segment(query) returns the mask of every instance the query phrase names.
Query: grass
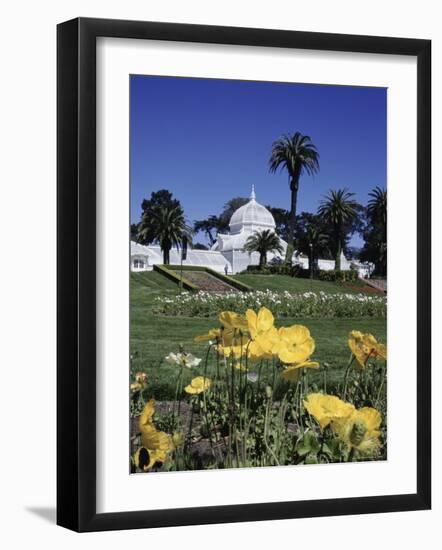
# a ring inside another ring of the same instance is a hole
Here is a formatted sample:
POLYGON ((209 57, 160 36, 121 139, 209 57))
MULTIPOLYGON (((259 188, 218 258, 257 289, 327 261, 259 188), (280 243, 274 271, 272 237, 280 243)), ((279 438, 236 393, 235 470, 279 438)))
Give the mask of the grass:
MULTIPOLYGON (((168 317, 153 315, 151 307, 156 296, 175 295, 178 291, 177 285, 156 272, 131 273, 131 340, 132 370, 148 372, 149 384, 146 396, 154 396, 157 400, 170 399, 174 397, 177 368, 164 362, 164 357, 171 351, 176 352, 182 343, 186 351, 204 359, 208 345, 195 343, 193 339, 197 335, 205 333, 208 329, 217 325, 217 318, 168 317)), ((306 324, 316 341, 316 349, 313 358, 321 363, 328 363, 328 381, 331 387, 342 378, 349 356, 347 344, 347 336, 350 330, 354 329, 372 333, 382 342, 386 342, 386 320, 381 318, 361 319, 295 319, 285 318, 280 324, 306 324)), ((331 293, 348 291, 341 286, 333 283, 290 278, 278 275, 240 275, 235 278, 257 289, 288 290, 294 291, 319 290, 331 293)), ((193 376, 203 373, 203 361, 197 371, 185 370, 185 382, 188 383, 193 376)), ((217 367, 213 353, 209 361, 208 376, 217 367)), ((312 380, 322 376, 322 372, 310 372, 312 380)), ((264 368, 267 377, 271 375, 270 366, 264 368)))

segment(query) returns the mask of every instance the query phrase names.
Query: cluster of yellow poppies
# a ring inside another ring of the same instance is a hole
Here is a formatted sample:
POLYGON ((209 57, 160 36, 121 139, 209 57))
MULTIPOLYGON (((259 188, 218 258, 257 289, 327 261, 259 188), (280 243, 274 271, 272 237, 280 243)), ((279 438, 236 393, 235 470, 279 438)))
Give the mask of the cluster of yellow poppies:
POLYGON ((361 455, 366 456, 372 455, 380 446, 380 435, 381 415, 377 409, 368 407, 357 409, 350 403, 343 401, 336 396, 317 393, 308 394, 308 398, 304 401, 304 405, 309 414, 314 417, 322 429, 330 426, 333 431, 346 445, 349 451, 358 451, 361 455))
POLYGON ((158 462, 162 462, 166 461, 169 455, 174 449, 174 445, 171 436, 162 431, 158 431, 154 425, 153 421, 153 417, 155 410, 155 401, 152 399, 146 404, 142 413, 139 418, 139 430, 141 434, 141 447, 135 453, 134 458, 134 462, 137 467, 146 473, 149 470, 158 462))
POLYGON ((275 327, 273 314, 268 308, 262 307, 258 312, 248 309, 244 316, 231 311, 220 312, 219 319, 222 328, 213 328, 207 334, 195 337, 195 341, 200 342, 213 341, 220 356, 236 360, 242 369, 244 360, 255 362, 265 359, 278 358, 285 366, 282 376, 287 380, 296 381, 300 368, 319 368, 319 363, 309 360, 315 349, 315 343, 307 327, 300 325, 295 325, 288 327, 275 327))

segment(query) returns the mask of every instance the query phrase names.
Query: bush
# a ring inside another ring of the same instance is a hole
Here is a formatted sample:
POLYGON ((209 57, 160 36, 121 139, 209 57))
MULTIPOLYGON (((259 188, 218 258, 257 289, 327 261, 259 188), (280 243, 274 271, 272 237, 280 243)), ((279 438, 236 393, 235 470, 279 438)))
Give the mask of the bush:
POLYGON ((252 265, 248 266, 246 271, 244 273, 250 274, 271 275, 284 275, 294 277, 298 277, 300 272, 306 271, 308 274, 308 270, 304 270, 297 265, 289 265, 281 263, 282 264, 269 264, 262 268, 258 267, 260 266, 252 265))
POLYGON ((318 276, 319 280, 323 281, 334 282, 354 282, 358 280, 358 272, 355 270, 345 270, 341 271, 331 270, 320 270, 318 276))

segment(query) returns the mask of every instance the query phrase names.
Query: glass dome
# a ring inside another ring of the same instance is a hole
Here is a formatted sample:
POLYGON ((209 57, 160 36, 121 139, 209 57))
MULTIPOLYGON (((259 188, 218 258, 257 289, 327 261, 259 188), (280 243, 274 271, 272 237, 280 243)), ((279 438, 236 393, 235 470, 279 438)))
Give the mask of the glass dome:
POLYGON ((246 229, 254 230, 263 229, 275 229, 276 227, 275 221, 273 216, 267 208, 257 202, 254 187, 253 185, 249 202, 244 205, 235 211, 231 218, 229 225, 230 230, 230 234, 234 234, 246 229))

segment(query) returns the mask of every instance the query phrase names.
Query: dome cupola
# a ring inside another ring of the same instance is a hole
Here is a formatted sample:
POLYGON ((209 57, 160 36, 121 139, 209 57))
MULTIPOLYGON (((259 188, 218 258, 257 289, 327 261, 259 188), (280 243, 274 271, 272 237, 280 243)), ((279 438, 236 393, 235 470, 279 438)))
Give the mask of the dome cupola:
POLYGON ((254 186, 253 184, 249 202, 244 205, 235 211, 231 218, 229 225, 230 230, 230 234, 235 234, 245 230, 252 231, 267 229, 271 229, 275 230, 276 226, 274 218, 268 209, 256 201, 256 196, 254 186))

